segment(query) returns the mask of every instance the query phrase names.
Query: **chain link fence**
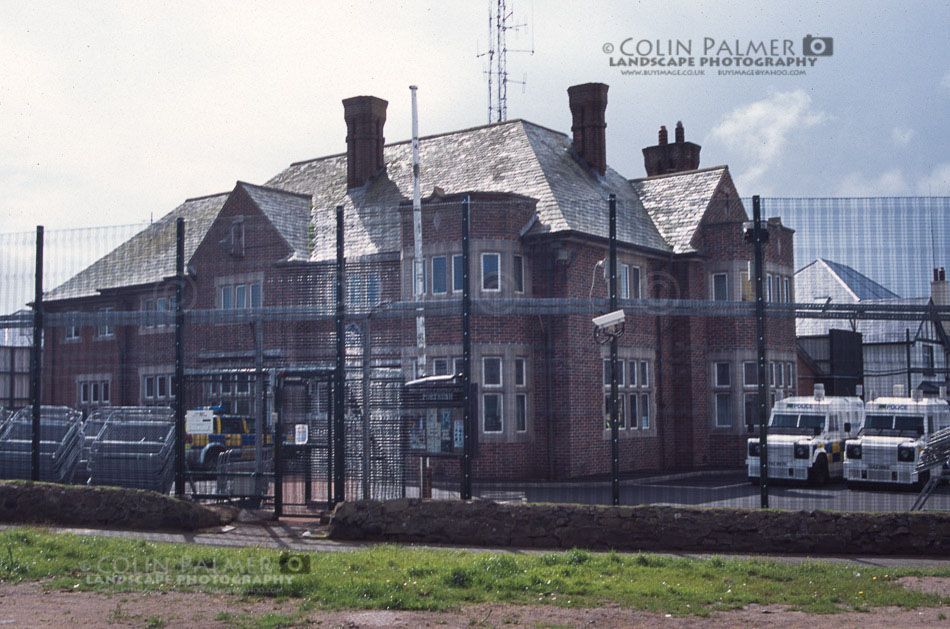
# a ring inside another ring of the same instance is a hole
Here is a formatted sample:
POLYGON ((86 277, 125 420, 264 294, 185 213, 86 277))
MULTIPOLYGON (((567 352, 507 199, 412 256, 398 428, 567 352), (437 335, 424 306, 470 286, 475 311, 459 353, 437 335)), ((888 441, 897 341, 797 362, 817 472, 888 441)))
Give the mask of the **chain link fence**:
MULTIPOLYGON (((313 514, 342 500, 411 497, 549 502, 759 507, 803 509, 908 510, 926 486, 931 493, 923 508, 950 510, 948 487, 925 482, 943 472, 926 445, 950 424, 945 395, 950 308, 937 301, 819 300, 800 291, 795 273, 813 261, 798 258, 798 243, 814 237, 800 226, 795 234, 779 221, 762 221, 763 264, 756 266, 748 221, 723 218, 704 226, 693 252, 675 255, 640 246, 634 201, 618 200, 619 233, 612 263, 608 199, 594 199, 569 211, 595 217, 596 238, 549 233, 537 228, 535 201, 487 196, 428 200, 415 217, 411 205, 325 209, 303 234, 262 211, 236 211, 220 196, 191 200, 182 209, 132 235, 116 235, 99 258, 75 260, 54 275, 49 261, 75 259, 59 232, 46 232, 41 300, 35 300, 33 268, 4 271, 4 315, 0 320, 0 476, 149 489, 276 510, 283 515, 313 514), (867 362, 913 378, 904 391, 867 390, 863 370, 867 362), (904 338, 876 344, 873 326, 903 324, 904 338), (594 326, 592 318, 623 310, 624 322, 594 326), (825 322, 819 334, 795 335, 804 323, 825 322), (764 316, 761 351, 756 327, 758 303, 764 316), (413 240, 416 219, 424 236, 417 249, 413 240), (831 330, 861 336, 842 342, 831 330), (839 407, 845 397, 862 408, 839 407)), ((35 236, 0 236, 0 240, 36 262, 35 236)), ((116 234, 69 230, 67 241, 108 240, 116 234)), ((846 273, 829 266, 832 282, 846 273)), ((762 216, 773 216, 768 198, 762 216)))

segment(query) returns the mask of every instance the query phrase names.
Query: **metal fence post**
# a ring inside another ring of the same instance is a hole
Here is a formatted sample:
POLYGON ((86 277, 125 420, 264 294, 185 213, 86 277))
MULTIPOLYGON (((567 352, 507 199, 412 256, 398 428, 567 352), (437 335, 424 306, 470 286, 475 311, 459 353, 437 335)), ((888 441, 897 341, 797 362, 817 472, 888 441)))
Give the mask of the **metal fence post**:
MULTIPOLYGON (((618 389, 618 340, 617 335, 611 335, 610 346, 610 370, 611 374, 610 393, 611 400, 610 407, 612 499, 612 504, 617 507, 620 503, 619 434, 618 411, 619 394, 618 389)), ((609 194, 609 298, 610 302, 609 311, 613 312, 618 309, 617 296, 617 246, 616 223, 616 198, 615 194, 609 194)))
POLYGON ((763 291, 763 248, 761 228, 761 217, 760 198, 757 194, 753 199, 753 232, 756 305, 756 320, 758 383, 758 409, 760 433, 760 490, 761 508, 769 508, 768 477, 768 455, 767 438, 768 434, 767 397, 767 381, 765 332, 765 307, 763 291))
POLYGON ((472 471, 473 445, 472 440, 473 420, 471 386, 471 308, 470 285, 470 196, 463 198, 461 223, 462 233, 462 300, 461 304, 462 314, 462 382, 464 389, 463 432, 463 455, 462 459, 460 496, 461 500, 470 500, 472 496, 472 471))
POLYGON ((340 204, 336 209, 337 240, 336 245, 336 360, 334 404, 333 431, 334 464, 333 469, 333 505, 345 501, 345 446, 344 423, 344 373, 345 365, 344 322, 345 314, 344 291, 345 286, 344 263, 344 207, 340 204))
POLYGON ((40 480, 40 466, 41 394, 43 307, 43 258, 44 226, 37 226, 36 235, 35 294, 33 308, 33 345, 31 349, 31 370, 30 393, 32 409, 31 479, 35 481, 40 480))
POLYGON ((180 497, 184 496, 185 486, 184 474, 185 460, 184 446, 185 436, 184 363, 184 236, 184 219, 180 217, 176 221, 176 265, 175 288, 175 377, 176 381, 175 428, 175 495, 180 497))
POLYGON ((273 428, 274 434, 274 503, 275 517, 282 517, 283 506, 282 502, 283 498, 282 479, 282 461, 283 457, 282 448, 282 440, 283 438, 281 430, 282 418, 282 400, 283 378, 279 373, 274 381, 274 406, 276 415, 273 428))

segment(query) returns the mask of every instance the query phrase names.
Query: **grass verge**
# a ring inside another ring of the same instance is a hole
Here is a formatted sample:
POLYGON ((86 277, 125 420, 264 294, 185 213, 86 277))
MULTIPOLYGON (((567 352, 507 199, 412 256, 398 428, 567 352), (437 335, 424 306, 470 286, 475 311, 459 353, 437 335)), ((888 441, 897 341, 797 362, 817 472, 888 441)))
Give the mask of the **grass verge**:
POLYGON ((115 593, 172 590, 197 590, 249 596, 302 599, 301 612, 317 609, 354 609, 453 610, 468 604, 499 603, 592 607, 610 603, 647 611, 704 616, 713 611, 739 608, 749 604, 779 604, 806 612, 829 613, 883 606, 920 607, 950 604, 950 599, 908 590, 893 582, 903 576, 950 576, 950 570, 888 569, 815 562, 794 564, 771 560, 681 558, 644 554, 592 553, 581 550, 544 554, 476 553, 446 550, 424 550, 385 545, 354 552, 326 553, 291 553, 255 548, 232 549, 50 533, 37 529, 21 528, 0 532, 0 582, 42 581, 47 588, 115 593))

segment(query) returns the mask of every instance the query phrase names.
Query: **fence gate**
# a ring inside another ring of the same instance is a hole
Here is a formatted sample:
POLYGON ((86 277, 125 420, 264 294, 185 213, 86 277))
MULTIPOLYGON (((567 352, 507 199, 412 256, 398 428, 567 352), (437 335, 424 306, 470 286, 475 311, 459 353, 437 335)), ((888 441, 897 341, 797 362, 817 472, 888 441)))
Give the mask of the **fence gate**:
POLYGON ((333 406, 333 369, 314 369, 312 370, 282 371, 277 374, 275 396, 276 419, 275 424, 275 510, 278 515, 304 515, 313 510, 329 508, 333 494, 332 410, 333 406))

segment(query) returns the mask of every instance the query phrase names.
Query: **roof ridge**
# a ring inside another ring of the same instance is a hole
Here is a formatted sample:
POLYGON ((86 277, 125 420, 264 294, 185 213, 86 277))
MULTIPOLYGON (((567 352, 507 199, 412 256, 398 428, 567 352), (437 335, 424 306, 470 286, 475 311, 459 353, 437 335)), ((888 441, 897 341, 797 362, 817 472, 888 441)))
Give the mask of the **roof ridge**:
MULTIPOLYGON (((433 139, 448 136, 466 133, 488 128, 514 124, 518 123, 531 125, 568 138, 567 134, 521 118, 474 126, 461 129, 420 136, 420 141, 433 139)), ((342 152, 333 154, 309 159, 292 162, 289 166, 297 166, 327 159, 342 157, 346 156, 346 152, 342 152)), ((384 148, 412 143, 412 138, 384 144, 384 148)))
POLYGON ((719 165, 698 169, 684 171, 680 171, 672 173, 667 173, 639 178, 629 179, 629 183, 637 183, 642 181, 653 180, 700 173, 715 170, 728 170, 728 165, 719 165))
POLYGON ((235 185, 248 186, 262 190, 276 192, 281 194, 310 199, 313 196, 303 193, 298 193, 271 186, 260 185, 238 180, 235 185))
POLYGON ((220 196, 227 196, 231 194, 230 189, 229 191, 210 194, 205 195, 196 197, 186 198, 183 203, 191 202, 196 201, 208 199, 220 196))

